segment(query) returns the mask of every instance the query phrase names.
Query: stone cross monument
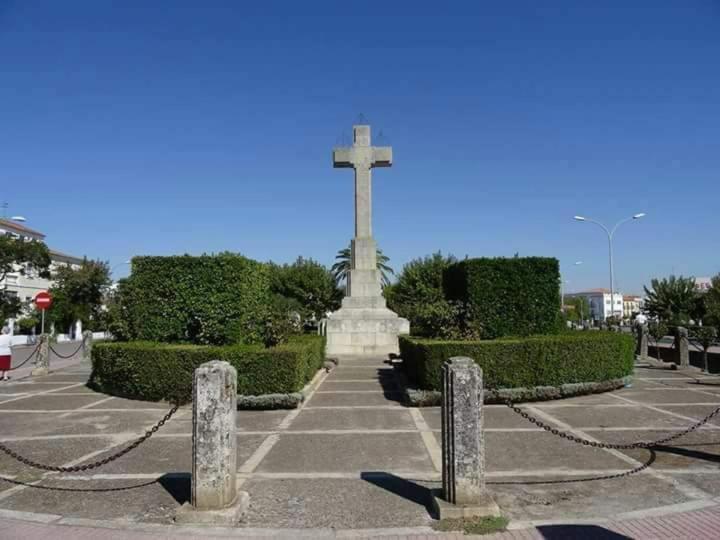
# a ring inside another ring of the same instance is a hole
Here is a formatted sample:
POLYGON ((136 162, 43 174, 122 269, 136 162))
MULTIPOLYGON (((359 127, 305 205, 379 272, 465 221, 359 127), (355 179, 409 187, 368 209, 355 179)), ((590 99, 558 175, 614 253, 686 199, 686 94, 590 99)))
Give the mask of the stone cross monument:
POLYGON ((392 163, 392 147, 371 147, 370 125, 354 125, 354 143, 352 147, 335 148, 333 152, 333 164, 335 168, 353 168, 355 177, 355 235, 351 242, 351 267, 347 280, 346 296, 343 300, 341 309, 330 315, 327 322, 327 355, 384 355, 398 352, 398 334, 409 334, 409 322, 388 309, 382 296, 381 277, 377 268, 376 243, 372 235, 371 169, 377 167, 390 167, 392 163))

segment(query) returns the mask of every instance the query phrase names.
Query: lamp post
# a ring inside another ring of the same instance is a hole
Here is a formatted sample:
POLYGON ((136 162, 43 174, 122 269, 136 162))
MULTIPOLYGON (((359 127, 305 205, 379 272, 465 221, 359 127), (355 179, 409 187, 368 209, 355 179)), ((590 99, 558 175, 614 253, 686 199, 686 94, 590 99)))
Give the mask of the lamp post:
POLYGON ((577 221, 593 223, 601 227, 606 233, 608 238, 609 252, 610 283, 611 305, 611 315, 613 318, 615 313, 614 294, 614 279, 613 252, 612 241, 615 233, 619 226, 626 222, 643 218, 647 213, 637 213, 616 223, 614 227, 610 230, 603 224, 595 220, 578 215, 573 217, 577 221))

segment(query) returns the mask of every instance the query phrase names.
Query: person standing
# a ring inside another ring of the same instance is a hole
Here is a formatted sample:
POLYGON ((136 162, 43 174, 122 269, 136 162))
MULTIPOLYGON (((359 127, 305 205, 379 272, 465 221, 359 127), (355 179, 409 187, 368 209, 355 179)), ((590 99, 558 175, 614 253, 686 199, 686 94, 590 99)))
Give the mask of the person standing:
POLYGON ((9 381, 9 377, 7 374, 11 367, 11 359, 12 353, 11 348, 12 338, 8 327, 3 327, 0 333, 0 380, 9 381))

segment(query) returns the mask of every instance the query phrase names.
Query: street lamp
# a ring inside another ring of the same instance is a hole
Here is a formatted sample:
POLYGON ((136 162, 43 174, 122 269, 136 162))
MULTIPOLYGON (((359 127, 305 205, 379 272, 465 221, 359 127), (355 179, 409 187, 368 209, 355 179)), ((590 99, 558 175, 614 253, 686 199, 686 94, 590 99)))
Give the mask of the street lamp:
POLYGON ((603 224, 595 220, 578 215, 573 217, 576 221, 593 223, 601 227, 606 233, 608 237, 609 253, 610 281, 611 307, 611 316, 614 317, 615 310, 614 297, 614 278, 613 255, 612 241, 615 233, 619 226, 626 222, 640 219, 646 216, 646 213, 641 212, 617 222, 611 231, 603 224))

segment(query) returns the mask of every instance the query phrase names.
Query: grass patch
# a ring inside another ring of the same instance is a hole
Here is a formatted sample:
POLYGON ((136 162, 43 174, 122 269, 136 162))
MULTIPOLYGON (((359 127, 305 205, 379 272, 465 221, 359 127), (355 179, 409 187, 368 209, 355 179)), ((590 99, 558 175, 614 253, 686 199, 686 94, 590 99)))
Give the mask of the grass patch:
POLYGON ((486 517, 465 518, 445 519, 434 522, 432 526, 434 530, 443 532, 462 531, 468 535, 483 535, 496 533, 505 531, 509 522, 508 518, 501 516, 484 516, 486 517))

